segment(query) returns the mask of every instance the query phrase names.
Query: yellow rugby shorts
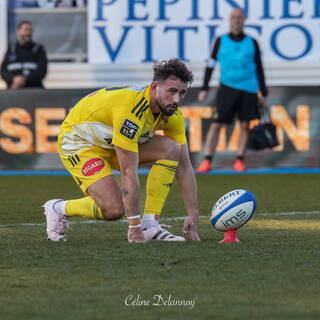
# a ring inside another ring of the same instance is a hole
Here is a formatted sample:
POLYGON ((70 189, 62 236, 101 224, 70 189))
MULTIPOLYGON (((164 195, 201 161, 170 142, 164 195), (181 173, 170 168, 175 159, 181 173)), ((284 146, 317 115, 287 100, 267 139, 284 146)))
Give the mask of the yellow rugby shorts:
POLYGON ((112 169, 119 171, 119 165, 115 150, 113 149, 105 149, 96 146, 92 146, 92 147, 81 150, 75 154, 71 156, 66 156, 59 150, 60 157, 63 163, 66 168, 70 173, 76 182, 83 192, 87 195, 87 191, 88 187, 97 181, 104 177, 112 174, 112 169))

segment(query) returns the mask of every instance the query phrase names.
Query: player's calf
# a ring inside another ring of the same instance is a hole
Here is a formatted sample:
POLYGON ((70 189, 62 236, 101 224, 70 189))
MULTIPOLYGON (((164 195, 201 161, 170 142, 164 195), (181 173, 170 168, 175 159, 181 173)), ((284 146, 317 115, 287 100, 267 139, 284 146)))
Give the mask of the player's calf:
POLYGON ((116 220, 120 219, 125 216, 125 211, 124 207, 122 203, 106 204, 102 203, 104 204, 99 204, 99 206, 103 215, 105 220, 116 220))

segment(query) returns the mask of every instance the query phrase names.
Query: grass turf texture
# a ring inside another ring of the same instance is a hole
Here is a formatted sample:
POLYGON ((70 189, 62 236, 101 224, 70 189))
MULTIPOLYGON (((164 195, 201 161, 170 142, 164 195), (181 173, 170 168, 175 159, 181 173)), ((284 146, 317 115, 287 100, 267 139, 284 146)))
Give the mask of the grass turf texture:
MULTIPOLYGON (((67 235, 68 243, 53 243, 46 241, 45 225, 27 226, 18 225, 24 223, 43 223, 45 219, 39 206, 48 199, 57 197, 76 198, 81 195, 70 177, 1 177, 0 188, 1 199, 0 224, 13 226, 0 228, 0 319, 209 319, 318 319, 320 312, 320 279, 319 266, 320 220, 318 214, 287 216, 276 215, 280 212, 319 210, 319 189, 320 175, 256 175, 210 176, 203 175, 198 177, 200 215, 209 215, 214 202, 225 193, 237 188, 247 188, 256 195, 258 204, 256 213, 252 220, 237 233, 242 244, 217 244, 224 234, 215 230, 209 225, 209 219, 201 219, 199 225, 200 242, 128 244, 126 239, 127 223, 118 222, 105 222, 93 224, 73 224, 73 231, 67 235), (125 306, 125 298, 130 295, 136 298, 139 293, 141 300, 155 302, 154 295, 161 295, 167 301, 171 293, 171 300, 195 300, 194 308, 166 306, 125 306)), ((186 215, 177 186, 173 185, 163 213, 163 217, 177 217, 186 215)), ((180 234, 182 221, 170 221, 172 232, 180 234)), ((146 177, 141 176, 142 195, 146 177)))

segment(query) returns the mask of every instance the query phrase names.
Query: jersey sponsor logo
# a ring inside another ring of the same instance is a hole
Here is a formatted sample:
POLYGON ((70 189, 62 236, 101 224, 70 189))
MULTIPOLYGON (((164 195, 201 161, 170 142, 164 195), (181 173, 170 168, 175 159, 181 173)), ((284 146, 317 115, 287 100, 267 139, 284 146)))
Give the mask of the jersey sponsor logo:
POLYGON ((139 128, 138 127, 135 123, 127 119, 126 118, 122 125, 120 129, 120 133, 124 136, 131 139, 135 139, 134 138, 139 128))
POLYGON ((82 168, 82 174, 85 176, 91 176, 95 174, 104 168, 105 164, 105 163, 102 159, 98 158, 93 158, 86 161, 82 168))

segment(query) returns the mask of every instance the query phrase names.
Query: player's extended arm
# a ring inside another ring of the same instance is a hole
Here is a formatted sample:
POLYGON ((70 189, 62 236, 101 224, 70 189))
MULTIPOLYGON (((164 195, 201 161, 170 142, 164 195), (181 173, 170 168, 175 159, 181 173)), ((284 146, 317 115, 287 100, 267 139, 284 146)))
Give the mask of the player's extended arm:
POLYGON ((128 242, 143 242, 144 239, 141 228, 139 227, 140 223, 140 209, 139 205, 140 191, 140 185, 137 173, 138 163, 138 154, 135 152, 129 151, 116 146, 115 147, 116 153, 119 161, 121 178, 122 187, 123 201, 129 223, 128 238, 128 242))
POLYGON ((179 165, 176 172, 176 178, 180 192, 181 192, 186 208, 188 212, 188 216, 185 220, 183 230, 184 233, 188 232, 191 240, 200 240, 197 231, 197 226, 199 215, 197 197, 197 188, 196 181, 190 159, 188 149, 187 142, 182 147, 180 160, 179 165))

